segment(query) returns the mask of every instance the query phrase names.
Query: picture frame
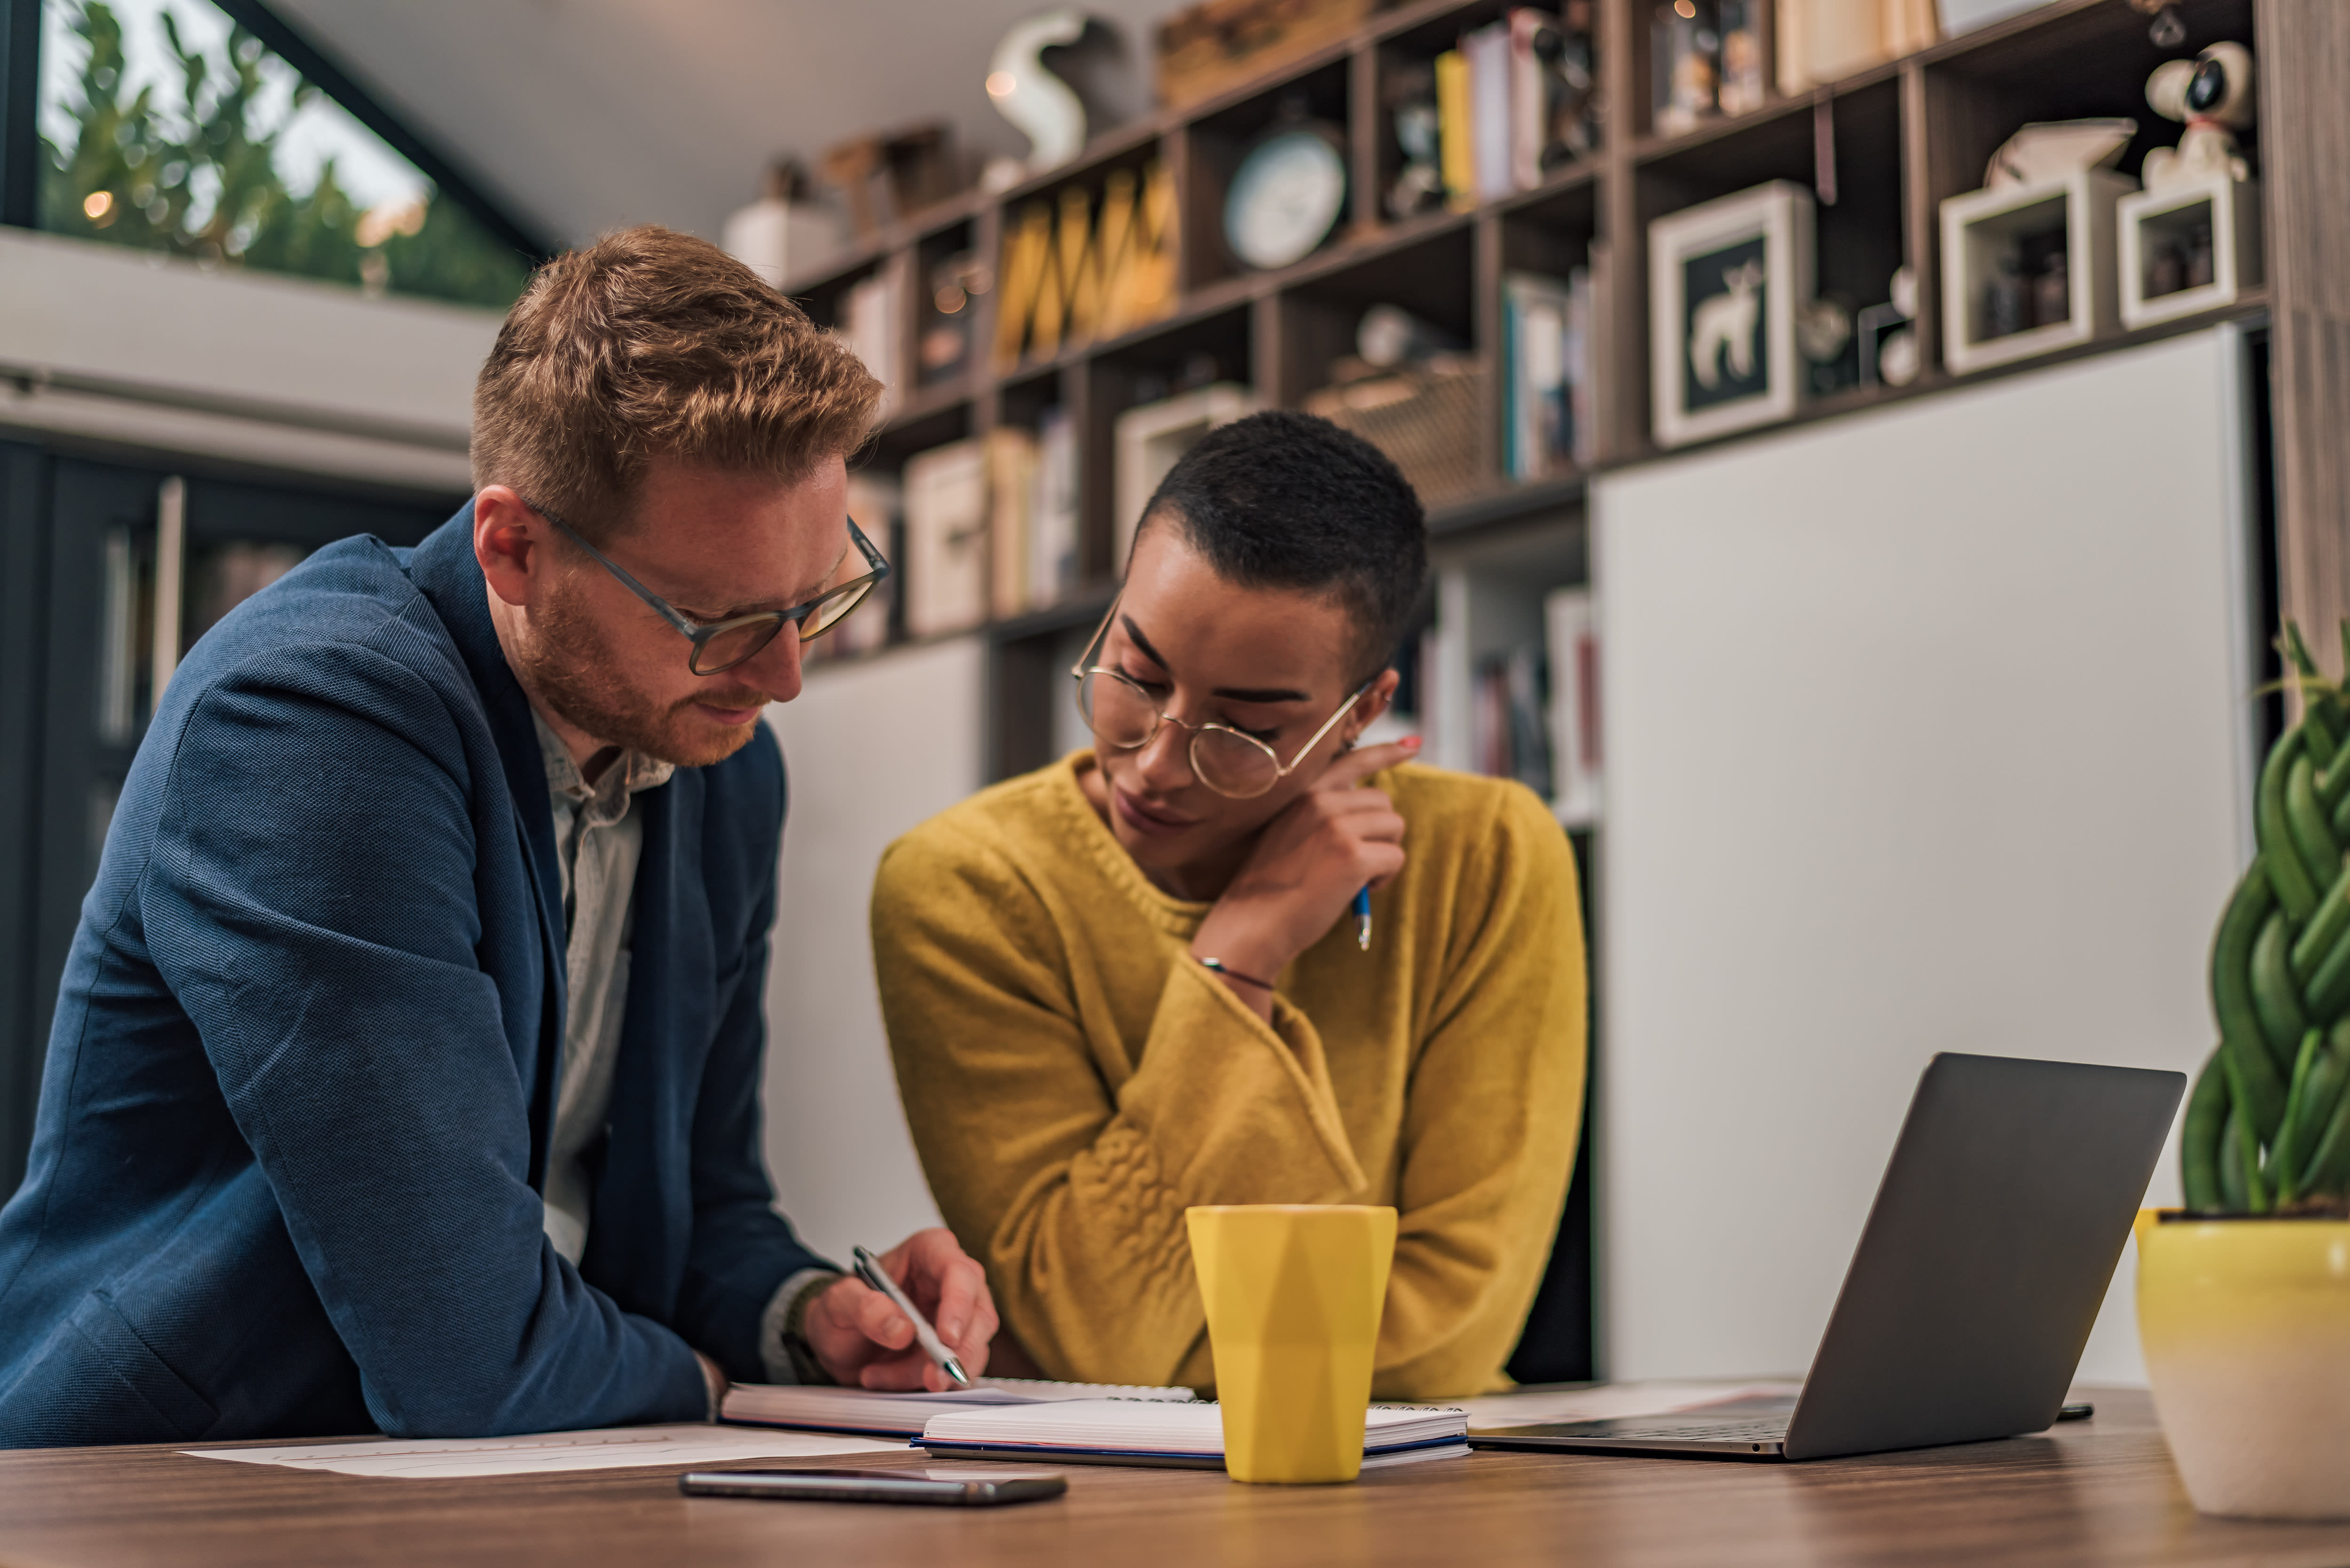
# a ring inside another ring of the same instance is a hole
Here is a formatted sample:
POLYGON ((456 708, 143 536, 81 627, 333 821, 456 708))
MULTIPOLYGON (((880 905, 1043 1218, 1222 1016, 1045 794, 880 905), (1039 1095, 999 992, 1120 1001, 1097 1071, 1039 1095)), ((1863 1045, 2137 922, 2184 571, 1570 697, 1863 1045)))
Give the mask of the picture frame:
POLYGON ((1653 439, 1659 447, 1671 448, 1790 418, 1801 404, 1804 373, 1796 342, 1795 313, 1814 289, 1814 205, 1810 191, 1791 182, 1775 181, 1655 219, 1649 225, 1653 439))
POLYGON ((1987 189, 1949 198, 1940 204, 1943 292, 1943 364, 1953 374, 1963 375, 2099 340, 2120 330, 2116 248, 2117 203, 2137 187, 2136 180, 2110 170, 2093 167, 2027 185, 1987 189))
POLYGON ((2136 329, 2236 304, 2245 292, 2264 281, 2261 196, 2258 180, 2240 182, 2224 173, 2125 195, 2118 203, 2120 317, 2124 329, 2136 329))

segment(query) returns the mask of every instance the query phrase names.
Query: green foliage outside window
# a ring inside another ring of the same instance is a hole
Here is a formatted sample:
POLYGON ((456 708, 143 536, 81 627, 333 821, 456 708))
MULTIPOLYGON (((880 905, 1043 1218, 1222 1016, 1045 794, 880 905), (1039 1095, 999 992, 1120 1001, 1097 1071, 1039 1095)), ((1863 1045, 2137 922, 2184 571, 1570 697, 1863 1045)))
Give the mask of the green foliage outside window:
POLYGON ((319 94, 307 80, 296 86, 290 112, 263 125, 265 46, 242 27, 234 28, 218 54, 186 47, 169 12, 161 19, 177 78, 161 104, 152 84, 130 93, 120 22, 104 0, 80 0, 68 25, 89 46, 74 100, 64 105, 78 127, 74 145, 60 149, 45 137, 40 227, 51 232, 168 252, 218 265, 240 265, 503 309, 519 296, 529 265, 455 204, 430 195, 412 207, 363 213, 338 183, 331 159, 307 192, 289 191, 279 169, 277 146, 292 116, 319 94))

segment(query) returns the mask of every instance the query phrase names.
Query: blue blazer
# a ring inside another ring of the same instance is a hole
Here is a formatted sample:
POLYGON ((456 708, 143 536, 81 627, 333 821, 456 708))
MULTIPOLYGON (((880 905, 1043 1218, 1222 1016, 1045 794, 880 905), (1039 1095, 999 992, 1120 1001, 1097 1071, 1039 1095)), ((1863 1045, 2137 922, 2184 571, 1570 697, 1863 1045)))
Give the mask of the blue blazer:
POLYGON ((331 1434, 482 1435, 702 1417, 707 1397, 691 1345, 742 1379, 763 1376, 758 1324, 774 1292, 816 1259, 774 1210, 761 1151, 762 1004, 785 789, 779 751, 764 733, 732 758, 645 793, 629 992, 588 1250, 576 1270, 543 1237, 541 1194, 563 1028, 565 943, 549 793, 529 708, 494 636, 466 509, 411 552, 359 537, 326 548, 209 631, 173 677, 130 772, 74 940, 54 1021, 26 1181, 0 1214, 0 1447, 331 1434))

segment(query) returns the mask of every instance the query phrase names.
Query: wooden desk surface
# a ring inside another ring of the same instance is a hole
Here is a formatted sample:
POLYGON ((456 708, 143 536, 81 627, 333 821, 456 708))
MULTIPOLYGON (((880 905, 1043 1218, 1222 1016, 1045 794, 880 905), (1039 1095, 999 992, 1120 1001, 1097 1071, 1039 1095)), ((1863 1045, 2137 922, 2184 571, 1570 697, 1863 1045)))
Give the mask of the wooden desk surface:
MULTIPOLYGON (((2250 1523, 2198 1517, 2188 1504, 2142 1392, 2094 1390, 2097 1417, 2040 1436, 1953 1449, 1793 1465, 1493 1453, 1370 1472, 1352 1487, 1247 1487, 1210 1472, 1073 1467, 1066 1499, 982 1511, 682 1497, 676 1489, 678 1468, 437 1481, 369 1478, 222 1463, 147 1448, 0 1451, 0 1562, 13 1568, 293 1563, 603 1563, 1025 1564, 1065 1562, 1270 1564, 1443 1563, 1448 1568, 1542 1563, 1704 1565, 1970 1563, 2330 1565, 2350 1563, 2350 1527, 2250 1523)), ((887 1467, 892 1455, 775 1462, 887 1467)))

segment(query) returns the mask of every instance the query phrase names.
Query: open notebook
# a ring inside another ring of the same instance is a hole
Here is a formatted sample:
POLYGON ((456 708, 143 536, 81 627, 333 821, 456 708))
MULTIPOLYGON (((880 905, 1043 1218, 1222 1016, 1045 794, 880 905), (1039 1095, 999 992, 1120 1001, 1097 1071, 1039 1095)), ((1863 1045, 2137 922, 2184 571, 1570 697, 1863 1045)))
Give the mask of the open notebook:
MULTIPOLYGON (((970 1407, 939 1413, 929 1421, 919 1441, 935 1456, 1222 1469, 1224 1452, 1221 1406, 1211 1402, 1167 1403, 1104 1397, 1011 1407, 970 1407)), ((1457 1408, 1374 1406, 1367 1412, 1365 1465, 1466 1453, 1466 1413, 1457 1408)))
POLYGON ((909 1438, 919 1438, 931 1419, 942 1412, 976 1407, 1018 1407, 1050 1402, 1118 1400, 1189 1402, 1195 1398, 1190 1388, 1107 1385, 983 1377, 968 1391, 894 1393, 831 1386, 733 1384, 722 1405, 722 1419, 735 1423, 909 1438))

